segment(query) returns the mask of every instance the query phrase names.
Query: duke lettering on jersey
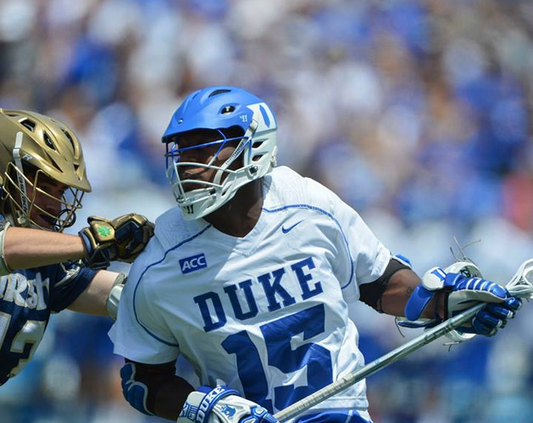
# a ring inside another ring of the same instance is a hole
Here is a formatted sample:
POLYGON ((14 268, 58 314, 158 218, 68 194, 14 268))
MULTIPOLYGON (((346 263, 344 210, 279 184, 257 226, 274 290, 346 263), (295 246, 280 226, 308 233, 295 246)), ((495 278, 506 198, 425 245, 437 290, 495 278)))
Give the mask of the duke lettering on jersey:
POLYGON ((186 258, 179 261, 182 274, 186 274, 207 267, 207 264, 204 253, 186 258))
MULTIPOLYGON (((214 387, 221 379, 238 389, 245 397, 272 412, 280 410, 363 366, 365 362, 357 346, 358 332, 348 313, 348 302, 358 300, 358 284, 370 282, 384 273, 391 254, 379 241, 354 211, 324 187, 283 167, 276 167, 264 179, 265 196, 260 219, 254 229, 244 238, 224 236, 202 222, 189 222, 183 219, 179 208, 174 207, 158 219, 159 230, 168 229, 170 238, 160 232, 161 246, 154 242, 132 267, 132 283, 125 284, 120 315, 110 333, 116 353, 144 363, 167 362, 182 354, 191 357, 203 380, 214 387), (207 268, 184 275, 175 266, 179 260, 195 256, 205 253, 207 268), (161 252, 174 245, 180 245, 161 262, 161 252), (165 295, 153 296, 161 288, 165 295)), ((361 381, 320 405, 325 410, 364 410, 368 405, 365 394, 365 382, 361 381)))
MULTIPOLYGON (((313 278, 312 270, 316 267, 312 257, 308 257, 286 268, 282 267, 266 274, 259 275, 256 279, 256 283, 251 279, 224 287, 224 292, 228 298, 234 317, 241 321, 255 317, 259 310, 254 292, 261 289, 267 300, 267 311, 272 312, 299 302, 323 293, 322 283, 313 278), (283 286, 283 281, 289 278, 291 274, 296 277, 300 288, 299 292, 289 292, 288 288, 283 286), (241 305, 238 294, 240 290, 246 302, 245 306, 241 305)), ((194 302, 198 305, 204 324, 204 330, 208 332, 224 326, 227 322, 226 311, 223 304, 224 297, 215 292, 211 291, 193 298, 194 302)))

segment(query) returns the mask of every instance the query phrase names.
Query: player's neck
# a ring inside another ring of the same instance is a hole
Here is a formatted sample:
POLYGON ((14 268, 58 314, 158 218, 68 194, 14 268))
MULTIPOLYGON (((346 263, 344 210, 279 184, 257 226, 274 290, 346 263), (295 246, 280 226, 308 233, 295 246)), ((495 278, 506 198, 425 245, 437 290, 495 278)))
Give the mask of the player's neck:
POLYGON ((239 189, 233 198, 219 209, 204 218, 204 219, 210 223, 218 230, 226 234, 237 237, 244 237, 254 228, 258 221, 260 216, 263 203, 263 180, 262 178, 245 185, 239 189))

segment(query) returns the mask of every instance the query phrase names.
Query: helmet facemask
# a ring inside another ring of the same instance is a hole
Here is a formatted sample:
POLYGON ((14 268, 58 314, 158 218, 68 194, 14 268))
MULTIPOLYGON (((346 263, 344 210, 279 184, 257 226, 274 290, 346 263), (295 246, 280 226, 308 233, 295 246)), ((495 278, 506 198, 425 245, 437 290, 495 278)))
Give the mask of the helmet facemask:
POLYGON ((7 206, 16 226, 35 228, 60 232, 74 224, 76 220, 76 211, 82 207, 81 203, 84 192, 78 189, 68 186, 60 197, 51 194, 41 187, 42 181, 57 182, 49 178, 39 169, 25 170, 19 168, 16 164, 10 163, 4 176, 4 181, 2 188, 7 206), (48 209, 43 208, 40 204, 39 198, 46 198, 49 205, 57 201, 57 209, 61 211, 57 214, 48 209), (49 223, 49 225, 45 225, 36 221, 35 215, 39 215, 41 219, 49 223))
POLYGON ((223 131, 217 129, 220 139, 180 148, 178 137, 172 137, 167 144, 167 177, 173 188, 174 194, 179 205, 182 209, 187 220, 195 219, 206 215, 215 210, 228 201, 234 196, 238 188, 256 178, 259 168, 252 160, 253 155, 252 130, 249 135, 242 136, 226 136, 223 131), (208 147, 218 146, 217 150, 207 163, 188 161, 181 161, 184 152, 208 147), (207 181, 190 178, 189 176, 182 177, 188 168, 211 170, 215 172, 211 181, 207 181), (230 144, 236 144, 235 149, 227 159, 221 164, 215 164, 219 158, 220 152, 230 144))

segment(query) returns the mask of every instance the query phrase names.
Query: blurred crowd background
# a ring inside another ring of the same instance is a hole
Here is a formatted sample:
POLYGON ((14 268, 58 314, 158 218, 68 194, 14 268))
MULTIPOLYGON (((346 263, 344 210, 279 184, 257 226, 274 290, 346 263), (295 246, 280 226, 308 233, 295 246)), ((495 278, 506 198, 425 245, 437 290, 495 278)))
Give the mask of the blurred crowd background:
MULTIPOLYGON (((533 2, 521 0, 0 0, 0 107, 36 110, 63 120, 72 126, 82 140, 93 192, 86 197, 75 232, 91 213, 111 217, 134 210, 153 219, 175 203, 166 181, 161 136, 175 108, 187 93, 207 85, 240 85, 265 99, 277 114, 279 125, 279 162, 326 184, 360 212, 372 229, 392 251, 409 257, 419 275, 434 265, 448 266, 464 245, 464 253, 479 264, 486 277, 504 283, 533 251, 533 2)), ((520 316, 494 339, 478 339, 449 349, 440 340, 367 380, 374 423, 533 423, 533 338, 529 324, 533 317, 533 307, 527 304, 520 316)), ((150 423, 162 420, 145 416, 130 408, 122 398, 118 373, 122 360, 114 355, 107 333, 112 321, 66 312, 54 317, 33 362, 21 374, 0 389, 0 423, 150 423)), ((403 339, 390 317, 379 315, 363 304, 354 306, 353 315, 361 333, 361 348, 370 361, 420 332, 405 330, 403 339)))

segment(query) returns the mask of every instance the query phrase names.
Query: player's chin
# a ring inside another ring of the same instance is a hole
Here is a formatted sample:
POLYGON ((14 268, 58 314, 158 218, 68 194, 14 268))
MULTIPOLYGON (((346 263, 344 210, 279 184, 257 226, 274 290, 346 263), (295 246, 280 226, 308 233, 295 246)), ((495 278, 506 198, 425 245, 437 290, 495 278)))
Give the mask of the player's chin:
POLYGON ((39 226, 45 229, 52 230, 54 229, 57 223, 57 219, 52 216, 43 214, 39 214, 32 220, 39 226))

